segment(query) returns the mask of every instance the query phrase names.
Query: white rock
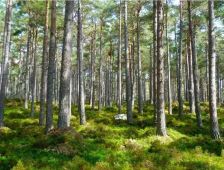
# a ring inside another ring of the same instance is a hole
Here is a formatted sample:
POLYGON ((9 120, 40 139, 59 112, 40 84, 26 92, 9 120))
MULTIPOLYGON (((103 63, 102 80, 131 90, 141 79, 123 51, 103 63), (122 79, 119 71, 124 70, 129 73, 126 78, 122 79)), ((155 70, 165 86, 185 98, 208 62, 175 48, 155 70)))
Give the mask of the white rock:
POLYGON ((118 114, 114 116, 115 120, 127 120, 127 114, 118 114))

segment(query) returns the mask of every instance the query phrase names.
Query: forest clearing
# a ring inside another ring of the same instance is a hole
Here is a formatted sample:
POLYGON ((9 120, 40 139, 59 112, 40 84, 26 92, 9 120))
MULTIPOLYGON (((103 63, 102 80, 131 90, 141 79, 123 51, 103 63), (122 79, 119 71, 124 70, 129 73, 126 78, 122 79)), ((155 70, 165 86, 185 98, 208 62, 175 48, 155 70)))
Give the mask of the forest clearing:
POLYGON ((136 170, 224 170, 224 164, 224 64, 223 46, 224 44, 224 1, 218 0, 109 0, 0 0, 0 141, 0 170, 136 170))

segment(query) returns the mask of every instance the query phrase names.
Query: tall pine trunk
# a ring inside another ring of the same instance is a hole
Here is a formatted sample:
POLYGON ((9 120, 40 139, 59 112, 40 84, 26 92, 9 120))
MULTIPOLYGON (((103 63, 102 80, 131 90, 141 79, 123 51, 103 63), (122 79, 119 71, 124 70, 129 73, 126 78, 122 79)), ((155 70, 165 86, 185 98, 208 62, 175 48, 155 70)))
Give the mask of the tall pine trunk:
POLYGON ((52 0, 51 3, 51 20, 50 35, 49 54, 48 70, 47 77, 47 104, 46 123, 46 132, 51 131, 49 130, 53 129, 53 92, 54 82, 55 66, 56 42, 56 0, 52 0))
POLYGON ((99 42, 100 40, 99 55, 99 61, 100 59, 99 64, 99 83, 98 98, 98 110, 101 111, 103 103, 103 72, 102 68, 103 70, 102 65, 102 42, 103 26, 103 19, 101 19, 100 28, 100 35, 99 40, 100 38, 99 42))
POLYGON ((166 128, 165 111, 164 91, 164 59, 163 54, 164 56, 163 49, 163 40, 162 42, 163 34, 163 29, 164 25, 163 20, 163 0, 157 0, 157 134, 163 136, 167 136, 166 128))
POLYGON ((80 124, 84 124, 86 123, 85 106, 84 89, 84 85, 83 62, 83 44, 82 21, 82 15, 81 0, 78 0, 78 12, 77 17, 78 15, 77 35, 77 56, 79 63, 79 108, 80 120, 80 124))
POLYGON ((202 127, 201 113, 200 108, 200 101, 199 94, 200 96, 199 89, 199 79, 198 72, 197 59, 195 45, 195 36, 193 32, 192 18, 191 13, 191 0, 189 0, 188 3, 189 23, 189 30, 191 43, 192 55, 193 73, 194 85, 194 89, 195 105, 195 109, 197 120, 197 124, 199 128, 202 127))
POLYGON ((31 117, 34 117, 35 111, 35 101, 36 91, 37 85, 36 87, 37 74, 36 76, 37 72, 37 56, 36 52, 37 48, 37 36, 38 32, 37 29, 34 29, 33 32, 33 37, 34 43, 33 54, 32 52, 33 56, 33 67, 31 79, 31 85, 32 83, 31 90, 31 94, 32 98, 31 103, 31 117))
POLYGON ((190 111, 191 113, 195 113, 195 105, 194 90, 193 74, 192 65, 192 59, 191 46, 190 39, 188 39, 188 43, 187 47, 188 51, 188 56, 187 54, 188 62, 189 74, 188 85, 189 101, 190 111))
POLYGON ((124 14, 124 34, 125 50, 125 56, 126 72, 126 94, 127 110, 127 119, 128 123, 132 123, 133 122, 132 107, 132 98, 131 85, 130 68, 128 57, 129 52, 128 45, 128 35, 127 18, 127 0, 124 0, 125 9, 124 14))
POLYGON ((119 40, 118 49, 119 47, 118 52, 118 77, 117 75, 118 79, 118 84, 117 88, 118 96, 118 114, 121 114, 121 106, 122 104, 121 101, 122 103, 121 99, 122 101, 121 97, 122 93, 121 86, 122 88, 121 79, 121 54, 122 56, 121 52, 122 53, 121 49, 122 37, 121 38, 122 34, 121 36, 122 26, 121 24, 122 20, 122 13, 121 0, 120 1, 120 6, 119 11, 120 9, 119 13, 120 11, 119 16, 119 40))
POLYGON ((140 15, 139 17, 141 9, 140 2, 140 0, 138 0, 137 18, 137 54, 138 62, 137 66, 138 70, 137 69, 138 73, 138 101, 138 112, 142 114, 143 112, 143 92, 142 85, 143 87, 142 80, 142 72, 141 59, 140 42, 140 15))
POLYGON ((25 71, 25 77, 24 77, 25 79, 24 84, 25 82, 24 89, 25 94, 24 99, 25 97, 24 105, 25 109, 28 109, 29 95, 29 64, 30 52, 31 38, 31 34, 30 19, 29 21, 28 31, 27 44, 27 48, 26 46, 27 50, 26 58, 25 71))
POLYGON ((73 26, 73 16, 74 4, 74 0, 68 0, 70 1, 66 1, 65 9, 64 26, 63 44, 62 53, 61 73, 60 79, 59 106, 59 107, 58 128, 62 128, 60 129, 66 128, 70 126, 70 119, 71 115, 70 110, 71 110, 70 103, 70 92, 71 72, 71 66, 72 48, 72 44, 73 30, 72 32, 73 26))
POLYGON ((5 21, 4 31, 4 35, 3 40, 4 38, 3 51, 2 61, 1 70, 1 78, 0 101, 0 127, 3 127, 4 125, 3 121, 4 111, 4 103, 6 90, 6 86, 8 79, 8 69, 9 65, 10 49, 11 30, 11 26, 12 10, 12 0, 7 0, 6 8, 5 21))
POLYGON ((216 62, 215 45, 215 41, 214 22, 214 0, 209 0, 208 3, 208 17, 209 21, 208 30, 208 44, 209 42, 208 49, 209 67, 209 105, 210 119, 211 125, 210 123, 211 129, 211 134, 212 138, 217 139, 221 138, 220 137, 219 127, 218 122, 217 113, 216 88, 216 62))
POLYGON ((179 8, 180 12, 180 24, 179 28, 180 26, 179 35, 179 49, 178 66, 178 86, 177 84, 178 88, 178 102, 179 106, 178 110, 180 118, 182 115, 183 117, 183 106, 182 89, 182 37, 183 25, 182 16, 183 18, 182 13, 182 2, 183 4, 182 0, 180 0, 180 4, 179 8))
POLYGON ((48 11, 49 5, 49 0, 44 0, 46 1, 45 8, 45 21, 44 32, 43 47, 42 60, 41 80, 40 97, 40 108, 39 121, 39 125, 42 126, 44 125, 45 104, 46 98, 46 88, 47 74, 47 70, 48 52, 48 17, 49 9, 48 11))
POLYGON ((166 0, 166 7, 167 5, 166 14, 166 42, 167 58, 167 69, 168 85, 168 112, 171 116, 172 114, 172 98, 171 83, 170 67, 170 58, 169 47, 168 32, 168 3, 166 0))
POLYGON ((156 73, 157 67, 157 42, 156 44, 157 40, 157 30, 156 32, 157 28, 157 1, 155 0, 153 0, 153 19, 154 17, 153 22, 153 97, 154 113, 154 121, 156 124, 157 120, 157 105, 156 107, 157 103, 157 77, 156 73))

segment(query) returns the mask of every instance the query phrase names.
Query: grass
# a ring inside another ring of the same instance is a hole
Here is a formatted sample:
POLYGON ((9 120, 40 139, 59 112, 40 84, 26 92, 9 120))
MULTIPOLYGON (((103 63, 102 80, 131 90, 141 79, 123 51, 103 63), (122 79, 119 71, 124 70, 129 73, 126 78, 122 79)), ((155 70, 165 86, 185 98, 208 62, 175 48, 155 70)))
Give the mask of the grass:
MULTIPOLYGON (((202 170, 224 170, 224 142, 211 139, 209 133, 209 126, 208 103, 202 103, 202 114, 204 126, 202 129, 197 129, 195 114, 187 114, 181 120, 177 115, 177 105, 174 103, 174 115, 167 115, 168 138, 156 136, 153 120, 153 107, 148 105, 144 107, 144 115, 138 115, 134 109, 134 121, 133 125, 129 125, 124 122, 117 122, 112 118, 117 112, 116 107, 108 108, 104 108, 100 113, 96 110, 92 111, 87 105, 86 110, 88 122, 85 126, 79 125, 79 119, 77 107, 73 106, 72 111, 73 115, 71 120, 72 128, 61 131, 56 129, 46 136, 44 133, 44 128, 38 126, 38 111, 34 118, 30 118, 30 114, 29 110, 25 110, 21 101, 12 100, 7 102, 7 107, 5 113, 5 127, 0 129, 0 170, 6 170, 10 169, 19 170, 80 170, 145 170, 151 169, 154 170, 169 170, 184 169, 189 170, 193 169, 202 170)), ((223 136, 224 122, 224 107, 218 109, 219 120, 223 136)), ((55 107, 54 123, 56 127, 57 115, 57 108, 55 107)), ((187 103, 184 108, 186 114, 188 112, 188 111, 187 103)))

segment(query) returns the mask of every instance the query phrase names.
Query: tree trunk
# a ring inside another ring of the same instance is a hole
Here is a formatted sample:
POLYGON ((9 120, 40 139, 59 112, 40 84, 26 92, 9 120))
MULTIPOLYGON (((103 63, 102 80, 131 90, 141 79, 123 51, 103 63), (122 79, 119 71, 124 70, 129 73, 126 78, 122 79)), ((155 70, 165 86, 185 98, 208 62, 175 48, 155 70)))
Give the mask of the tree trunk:
POLYGON ((166 42, 167 48, 166 46, 167 52, 167 68, 168 84, 168 112, 171 116, 172 114, 172 99, 171 84, 170 68, 170 58, 169 47, 168 32, 168 4, 167 0, 166 1, 167 8, 166 11, 166 42))
POLYGON ((154 61, 152 51, 152 45, 150 45, 150 69, 149 76, 150 74, 149 85, 149 91, 150 95, 149 93, 150 98, 149 96, 150 104, 153 104, 153 86, 154 88, 153 79, 153 63, 154 61))
POLYGON ((64 29, 62 54, 61 73, 60 80, 59 107, 58 127, 59 128, 61 129, 66 128, 70 126, 70 116, 71 118, 70 111, 70 91, 71 71, 71 67, 72 47, 72 40, 73 34, 72 35, 73 24, 73 16, 74 4, 74 0, 69 0, 71 1, 66 1, 65 10, 64 25, 64 29))
POLYGON ((121 82, 122 84, 121 73, 121 57, 122 53, 121 49, 122 37, 121 38, 122 34, 121 36, 122 32, 121 33, 122 29, 122 13, 121 0, 120 1, 120 6, 119 11, 120 9, 119 13, 120 11, 119 16, 119 42, 118 47, 119 45, 118 49, 119 47, 118 52, 118 77, 117 75, 118 79, 118 87, 117 85, 118 89, 117 88, 118 96, 118 114, 121 114, 121 110, 122 100, 121 102, 122 88, 121 90, 122 85, 121 82))
POLYGON ((80 123, 81 125, 86 123, 85 106, 84 89, 83 64, 83 43, 82 26, 82 15, 81 0, 78 0, 78 12, 77 17, 78 15, 77 35, 77 55, 79 63, 79 105, 80 123))
POLYGON ((33 53, 33 67, 31 79, 31 85, 32 83, 31 90, 31 94, 32 98, 31 103, 31 117, 34 117, 35 111, 35 104, 36 88, 36 79, 37 67, 36 69, 37 65, 36 60, 37 60, 36 56, 37 44, 37 36, 38 32, 36 28, 35 30, 34 28, 33 33, 34 46, 33 50, 32 55, 33 53))
POLYGON ((98 99, 98 109, 100 112, 102 108, 103 96, 103 77, 102 62, 102 35, 103 31, 102 33, 103 29, 103 21, 101 18, 100 29, 100 35, 99 40, 100 38, 99 42, 100 41, 99 58, 100 62, 99 60, 99 90, 98 94, 99 92, 98 99))
POLYGON ((163 21, 163 1, 161 0, 157 0, 157 134, 163 136, 167 136, 166 128, 165 111, 164 92, 164 65, 163 48, 163 44, 162 40, 163 36, 163 26, 164 28, 163 21))
POLYGON ((154 0, 153 3, 153 15, 154 13, 153 18, 154 18, 153 21, 153 97, 154 113, 154 121, 156 124, 157 120, 157 105, 156 107, 157 103, 157 77, 156 73, 157 67, 157 50, 156 52, 157 46, 157 42, 156 44, 157 40, 157 4, 156 0, 154 0))
POLYGON ((51 3, 51 22, 50 35, 49 54, 48 70, 47 77, 47 105, 46 124, 46 132, 51 131, 49 130, 53 129, 53 91, 54 81, 55 67, 55 63, 56 45, 56 0, 52 0, 51 3))
POLYGON ((195 36, 193 32, 192 18, 191 13, 191 0, 189 0, 188 3, 189 23, 189 30, 191 42, 192 56, 193 71, 194 87, 195 104, 195 108, 197 120, 197 124, 200 129, 202 126, 201 114, 200 107, 199 90, 199 79, 198 72, 197 59, 195 45, 195 36))
POLYGON ((140 42, 140 20, 139 15, 141 10, 140 1, 141 0, 138 0, 137 18, 137 54, 138 62, 137 66, 138 70, 138 112, 141 114, 143 114, 143 92, 142 85, 143 87, 142 80, 142 72, 141 59, 140 42))
POLYGON ((4 31, 4 35, 3 40, 4 38, 3 51, 2 61, 1 70, 1 82, 0 87, 1 85, 0 94, 0 127, 3 127, 4 125, 3 119, 4 113, 4 106, 5 94, 6 86, 8 79, 8 69, 9 65, 10 47, 11 31, 11 27, 12 9, 12 0, 7 0, 6 8, 5 21, 4 31))
POLYGON ((90 90, 90 106, 93 110, 94 108, 94 92, 95 76, 95 63, 96 51, 95 53, 96 49, 96 25, 95 23, 95 28, 91 43, 91 75, 90 90))
POLYGON ((192 66, 192 59, 191 46, 190 39, 188 39, 188 47, 187 45, 188 51, 188 60, 189 76, 188 85, 189 101, 190 111, 191 113, 195 113, 195 105, 194 90, 193 74, 192 71, 193 73, 192 66))
POLYGON ((220 61, 220 57, 218 54, 216 57, 216 64, 217 62, 216 67, 217 75, 216 73, 217 77, 217 105, 221 104, 220 103, 220 96, 221 98, 220 93, 221 89, 220 88, 220 68, 219 70, 220 67, 220 63, 219 65, 220 61))
POLYGON ((31 35, 31 31, 30 22, 29 20, 28 32, 27 43, 27 52, 26 57, 25 72, 25 83, 24 81, 25 85, 24 87, 25 95, 25 109, 28 109, 29 93, 29 66, 30 50, 31 35))
POLYGON ((208 16, 209 20, 208 33, 208 37, 209 45, 208 49, 209 65, 209 110, 210 114, 211 130, 211 134, 212 138, 217 139, 221 138, 220 137, 219 127, 218 122, 217 114, 216 97, 216 62, 215 45, 215 41, 214 22, 214 0, 209 0, 208 3, 208 16))
POLYGON ((43 45, 42 62, 41 80, 40 98, 40 108, 39 121, 39 125, 42 126, 44 125, 45 104, 46 96, 46 88, 47 74, 47 70, 48 52, 48 21, 48 17, 49 9, 48 11, 49 5, 49 0, 44 0, 46 1, 45 8, 45 18, 44 35, 43 45))
POLYGON ((128 123, 132 123, 133 122, 132 107, 132 103, 131 86, 131 82, 130 71, 128 56, 129 52, 128 47, 128 35, 127 18, 127 0, 124 0, 125 9, 124 16, 124 34, 125 50, 125 56, 126 72, 126 94, 127 110, 127 119, 128 123))
POLYGON ((179 110, 178 108, 179 116, 182 117, 183 115, 183 106, 182 89, 182 33, 183 29, 182 12, 182 2, 183 4, 182 0, 180 0, 180 8, 179 6, 180 14, 180 22, 179 43, 179 51, 178 66, 179 66, 178 69, 178 96, 179 110))

